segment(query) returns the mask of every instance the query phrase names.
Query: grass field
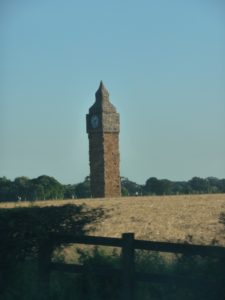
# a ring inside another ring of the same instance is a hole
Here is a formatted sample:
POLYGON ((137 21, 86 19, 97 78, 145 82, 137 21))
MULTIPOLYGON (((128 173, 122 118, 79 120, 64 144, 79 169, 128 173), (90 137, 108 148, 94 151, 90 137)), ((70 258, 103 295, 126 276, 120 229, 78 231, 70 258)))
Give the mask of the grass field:
POLYGON ((134 232, 137 239, 142 239, 159 241, 186 242, 205 245, 213 243, 217 245, 225 246, 225 228, 223 224, 219 223, 219 217, 221 212, 225 212, 225 194, 210 194, 208 195, 197 195, 165 196, 135 197, 128 197, 109 199, 90 199, 68 200, 43 201, 32 203, 28 202, 12 203, 0 203, 0 208, 11 208, 21 206, 29 206, 33 205, 44 206, 58 206, 70 203, 75 205, 84 204, 91 208, 98 207, 102 207, 107 217, 97 225, 95 231, 89 234, 111 237, 120 237, 123 232, 134 232))

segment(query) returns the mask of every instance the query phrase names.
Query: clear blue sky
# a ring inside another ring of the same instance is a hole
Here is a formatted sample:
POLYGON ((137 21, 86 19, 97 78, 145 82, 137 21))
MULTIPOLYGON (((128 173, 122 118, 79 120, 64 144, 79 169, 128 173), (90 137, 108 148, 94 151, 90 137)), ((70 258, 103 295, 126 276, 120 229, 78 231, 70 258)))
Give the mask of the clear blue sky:
POLYGON ((175 180, 187 180, 194 176, 225 178, 225 3, 221 0, 138 0, 94 0, 0 0, 0 56, 1 60, 0 85, 0 175, 12 179, 23 175, 32 178, 44 174, 54 177, 62 183, 77 183, 89 174, 88 145, 85 123, 85 115, 94 101, 94 95, 101 79, 109 90, 111 102, 116 106, 121 118, 120 150, 121 156, 121 175, 140 183, 153 176, 175 180))

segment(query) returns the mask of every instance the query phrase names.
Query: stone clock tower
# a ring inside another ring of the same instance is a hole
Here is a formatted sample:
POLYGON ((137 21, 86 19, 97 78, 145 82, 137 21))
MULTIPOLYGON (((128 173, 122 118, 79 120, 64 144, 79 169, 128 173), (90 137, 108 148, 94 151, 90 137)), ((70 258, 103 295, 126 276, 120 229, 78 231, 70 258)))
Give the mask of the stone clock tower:
POLYGON ((90 169, 91 191, 93 197, 119 197, 121 194, 120 180, 119 165, 120 158, 119 157, 119 130, 120 128, 119 115, 116 111, 116 108, 109 102, 109 93, 101 81, 100 85, 95 95, 96 99, 95 103, 90 107, 89 112, 86 116, 86 126, 89 139, 89 151, 90 169))

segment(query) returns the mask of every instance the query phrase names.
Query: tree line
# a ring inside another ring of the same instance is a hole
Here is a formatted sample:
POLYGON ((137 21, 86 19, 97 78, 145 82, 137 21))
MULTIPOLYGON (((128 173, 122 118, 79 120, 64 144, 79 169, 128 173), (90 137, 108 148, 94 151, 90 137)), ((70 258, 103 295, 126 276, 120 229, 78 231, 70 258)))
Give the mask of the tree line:
MULTIPOLYGON (((16 179, 12 181, 4 177, 0 177, 0 202, 17 201, 32 201, 41 200, 62 199, 91 198, 90 183, 90 178, 87 176, 84 181, 77 184, 73 184, 63 185, 54 178, 46 175, 43 175, 33 179, 23 176, 15 178, 16 179)), ((201 177, 194 177, 188 181, 171 181, 167 179, 158 179, 155 177, 151 177, 146 181, 144 185, 137 184, 136 182, 131 181, 127 178, 121 176, 121 186, 122 196, 154 195, 169 195, 215 193, 225 193, 225 179, 219 179, 215 177, 199 178, 201 177)))

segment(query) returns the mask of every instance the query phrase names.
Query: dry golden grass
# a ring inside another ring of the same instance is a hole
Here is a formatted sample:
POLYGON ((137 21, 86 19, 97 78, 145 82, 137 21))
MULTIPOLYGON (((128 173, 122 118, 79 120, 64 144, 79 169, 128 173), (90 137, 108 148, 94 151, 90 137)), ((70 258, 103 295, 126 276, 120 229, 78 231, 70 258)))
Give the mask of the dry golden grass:
MULTIPOLYGON (((225 226, 219 223, 219 217, 221 212, 225 212, 225 194, 195 195, 138 197, 132 197, 105 199, 58 200, 56 201, 44 201, 36 202, 33 205, 44 206, 58 206, 66 204, 86 204, 89 208, 101 207, 105 210, 107 217, 101 223, 97 225, 96 230, 89 234, 111 237, 120 237, 123 232, 134 232, 137 239, 142 239, 160 241, 182 242, 187 241, 197 244, 211 244, 213 240, 215 244, 225 246, 225 226)), ((0 208, 28 207, 32 205, 28 201, 18 203, 1 203, 0 208)))

